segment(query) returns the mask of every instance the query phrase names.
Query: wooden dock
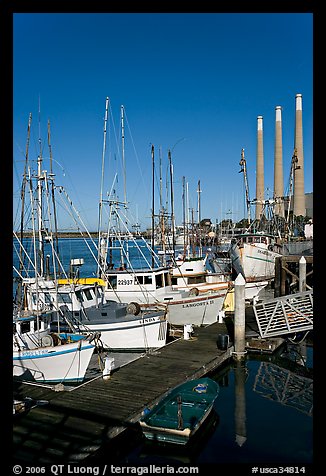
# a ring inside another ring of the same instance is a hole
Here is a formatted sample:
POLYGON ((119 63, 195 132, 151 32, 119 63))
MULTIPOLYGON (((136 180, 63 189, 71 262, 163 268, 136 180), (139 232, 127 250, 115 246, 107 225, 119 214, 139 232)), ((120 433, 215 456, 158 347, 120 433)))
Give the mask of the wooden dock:
POLYGON ((113 439, 128 429, 138 430, 138 421, 145 407, 152 405, 169 389, 185 381, 203 376, 230 359, 234 350, 231 344, 225 351, 217 347, 217 335, 229 333, 224 323, 215 323, 206 327, 195 328, 192 336, 188 340, 181 338, 156 351, 146 354, 114 372, 109 380, 103 380, 102 375, 72 390, 57 392, 52 389, 20 383, 14 383, 15 398, 22 398, 26 396, 50 401, 48 405, 33 409, 14 425, 14 448, 15 458, 19 461, 30 461, 42 463, 77 462, 91 457, 108 445, 113 439))

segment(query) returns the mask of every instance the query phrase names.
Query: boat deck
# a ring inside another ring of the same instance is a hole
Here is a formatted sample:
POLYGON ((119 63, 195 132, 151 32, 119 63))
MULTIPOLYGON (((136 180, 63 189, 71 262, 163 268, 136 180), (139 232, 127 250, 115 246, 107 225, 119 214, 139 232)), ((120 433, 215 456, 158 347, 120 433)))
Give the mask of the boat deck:
POLYGON ((217 346, 217 335, 228 332, 225 324, 215 323, 209 326, 196 328, 190 339, 180 338, 153 352, 142 355, 133 361, 113 372, 110 379, 104 380, 101 374, 88 382, 75 388, 69 387, 69 391, 55 391, 59 387, 47 388, 14 382, 15 398, 21 398, 28 396, 35 399, 45 399, 49 401, 48 405, 33 409, 14 426, 14 452, 17 459, 52 463, 59 462, 74 462, 83 460, 93 455, 126 429, 138 429, 138 422, 145 407, 153 405, 169 389, 188 380, 201 377, 219 366, 231 357, 233 347, 229 346, 226 350, 220 350, 217 346))

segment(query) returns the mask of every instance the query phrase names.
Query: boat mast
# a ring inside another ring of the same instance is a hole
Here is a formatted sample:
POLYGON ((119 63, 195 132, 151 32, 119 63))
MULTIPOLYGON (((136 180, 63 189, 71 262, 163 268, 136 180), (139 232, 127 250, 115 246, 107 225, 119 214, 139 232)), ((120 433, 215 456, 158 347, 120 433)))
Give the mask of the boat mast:
POLYGON ((182 187, 183 191, 182 195, 183 207, 183 253, 184 259, 186 256, 186 207, 185 188, 185 176, 183 176, 182 179, 182 187))
MULTIPOLYGON (((30 132, 31 128, 32 115, 30 112, 29 116, 27 133, 27 137, 25 155, 25 160, 23 177, 21 191, 21 212, 20 235, 20 242, 23 243, 24 233, 24 223, 25 201, 25 195, 27 179, 28 156, 29 154, 30 132)), ((16 296, 17 300, 17 304, 20 305, 22 301, 21 290, 21 282, 19 282, 17 288, 16 296)), ((19 274, 21 275, 23 268, 23 248, 21 245, 19 255, 20 255, 19 264, 19 274)))
POLYGON ((239 173, 243 172, 244 176, 245 191, 246 199, 247 216, 248 220, 248 226, 250 226, 251 220, 250 206, 249 189, 247 174, 246 160, 245 159, 244 154, 244 150, 242 147, 241 154, 241 159, 239 163, 239 164, 241 168, 239 172, 239 173))
POLYGON ((170 168, 170 180, 171 200, 171 219, 172 239, 172 250, 174 254, 175 246, 175 227, 174 208, 173 185, 173 167, 171 157, 171 152, 169 148, 168 152, 168 156, 170 168))
POLYGON ((124 107, 125 106, 121 105, 121 123, 122 143, 122 164, 123 170, 124 190, 124 204, 125 208, 127 208, 127 204, 126 187, 126 175, 125 156, 125 144, 124 125, 124 107))
MULTIPOLYGON (((42 171, 42 164, 43 160, 42 155, 42 147, 40 133, 40 119, 39 122, 39 145, 40 149, 37 161, 37 206, 38 228, 38 243, 39 273, 42 278, 44 274, 44 251, 43 228, 43 219, 42 215, 43 209, 43 187, 42 180, 43 182, 42 171)), ((40 106, 39 108, 39 117, 40 115, 40 106)))
POLYGON ((97 276, 101 276, 101 275, 105 270, 107 250, 107 246, 105 246, 105 241, 101 234, 102 226, 103 201, 104 172, 105 155, 106 147, 106 141, 107 123, 108 115, 109 99, 110 98, 106 97, 104 125, 103 147, 102 152, 102 166, 101 179, 100 194, 99 209, 98 232, 98 265, 97 276))
POLYGON ((291 162, 290 176, 289 185, 289 191, 288 208, 287 212, 286 223, 288 230, 289 235, 293 234, 293 231, 294 217, 292 213, 292 222, 290 225, 290 216, 291 204, 293 197, 293 189, 295 170, 299 167, 297 166, 298 160, 297 154, 297 150, 295 147, 293 154, 291 162))
MULTIPOLYGON (((54 178, 55 176, 53 172, 53 164, 52 149, 50 139, 50 122, 48 119, 48 142, 50 157, 50 170, 51 190, 51 194, 53 207, 54 221, 54 242, 53 244, 56 256, 57 264, 58 264, 57 269, 60 270, 59 261, 59 252, 58 235, 57 216, 56 212, 55 191, 54 178)), ((61 274, 61 271, 58 272, 61 274)))
POLYGON ((197 191, 198 195, 198 219, 199 237, 199 255, 201 258, 202 254, 202 245, 201 226, 201 202, 200 195, 202 191, 201 190, 200 184, 200 180, 198 180, 198 187, 197 191))
POLYGON ((154 145, 151 146, 152 167, 152 229, 151 238, 152 238, 151 242, 152 242, 151 246, 152 264, 153 269, 154 267, 155 262, 154 257, 154 225, 155 205, 155 198, 154 194, 155 190, 154 183, 155 165, 154 158, 154 145))

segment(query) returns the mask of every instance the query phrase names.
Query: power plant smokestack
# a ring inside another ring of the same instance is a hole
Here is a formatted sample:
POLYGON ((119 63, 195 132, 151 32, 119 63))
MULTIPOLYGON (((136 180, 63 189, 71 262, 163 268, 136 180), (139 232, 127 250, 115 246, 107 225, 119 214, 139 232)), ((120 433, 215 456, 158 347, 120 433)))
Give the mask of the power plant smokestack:
POLYGON ((263 117, 258 115, 257 120, 257 151, 256 174, 256 211, 255 215, 256 219, 260 219, 263 207, 264 197, 264 167, 263 144, 263 117))
POLYGON ((306 212, 305 207, 304 182, 304 168, 303 145, 302 120, 302 95, 297 93, 296 98, 295 127, 295 145, 296 153, 298 161, 297 160, 296 168, 294 174, 294 197, 293 212, 295 216, 305 216, 306 212))
POLYGON ((284 203, 282 198, 284 194, 283 170, 282 145, 282 117, 281 106, 276 106, 275 111, 276 115, 275 122, 275 135, 274 158, 274 198, 276 202, 275 209, 275 214, 279 216, 284 217, 284 203))

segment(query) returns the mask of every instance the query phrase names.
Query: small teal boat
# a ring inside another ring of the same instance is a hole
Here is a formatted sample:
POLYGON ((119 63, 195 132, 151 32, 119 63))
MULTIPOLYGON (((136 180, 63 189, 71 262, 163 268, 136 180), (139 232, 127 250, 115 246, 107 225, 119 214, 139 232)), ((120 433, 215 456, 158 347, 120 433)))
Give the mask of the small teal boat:
POLYGON ((144 411, 144 414, 140 421, 140 425, 143 433, 147 439, 167 443, 171 443, 185 445, 198 431, 203 425, 213 410, 214 403, 219 393, 219 385, 213 380, 209 378, 202 378, 188 381, 174 388, 164 395, 160 401, 150 410, 144 411))

